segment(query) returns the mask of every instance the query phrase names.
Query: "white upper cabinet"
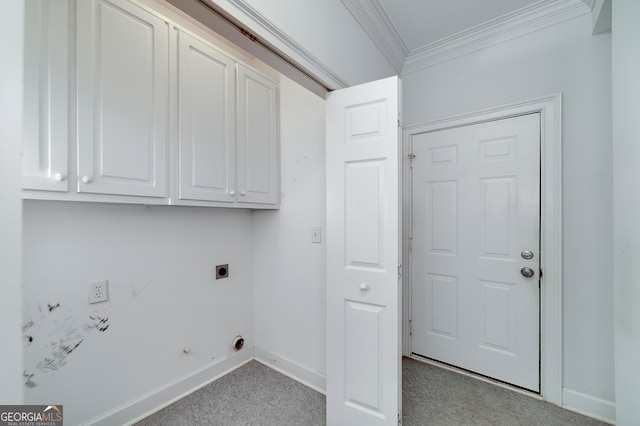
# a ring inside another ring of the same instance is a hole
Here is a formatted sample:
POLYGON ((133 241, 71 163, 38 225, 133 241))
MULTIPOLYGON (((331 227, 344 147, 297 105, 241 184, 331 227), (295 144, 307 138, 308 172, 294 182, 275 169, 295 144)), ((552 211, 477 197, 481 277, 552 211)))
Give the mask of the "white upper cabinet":
POLYGON ((279 150, 277 130, 277 85, 272 80, 241 64, 226 49, 222 51, 216 38, 177 15, 156 13, 148 4, 129 0, 25 0, 25 36, 23 178, 23 199, 34 199, 223 207, 262 209, 277 209, 279 205, 279 150))
POLYGON ((279 159, 277 131, 277 87, 275 83, 245 66, 238 64, 238 124, 237 133, 238 169, 238 203, 277 204, 279 199, 279 159))
POLYGON ((235 62, 209 45, 183 32, 178 32, 177 54, 178 76, 178 198, 175 202, 180 205, 180 200, 190 200, 232 203, 236 198, 236 176, 235 87, 236 83, 235 62))
POLYGON ((167 198, 167 131, 169 118, 168 109, 168 23, 138 6, 125 0, 83 0, 77 2, 77 160, 79 192, 167 198))
POLYGON ((27 0, 25 4, 25 26, 24 106, 25 116, 22 150, 23 187, 29 190, 68 191, 68 136, 67 131, 68 111, 68 4, 66 0, 27 0))

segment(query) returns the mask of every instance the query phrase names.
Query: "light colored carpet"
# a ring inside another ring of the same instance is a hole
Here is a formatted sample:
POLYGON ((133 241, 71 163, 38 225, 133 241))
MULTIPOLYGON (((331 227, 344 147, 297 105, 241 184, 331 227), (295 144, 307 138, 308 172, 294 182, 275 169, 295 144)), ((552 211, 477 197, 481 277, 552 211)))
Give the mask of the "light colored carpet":
MULTIPOLYGON (((403 426, 460 426, 464 425, 485 426, 515 426, 562 425, 599 426, 605 424, 559 408, 551 404, 466 376, 417 361, 404 358, 403 363, 403 426)), ((233 426, 237 425, 286 426, 320 426, 326 424, 325 405, 325 396, 255 361, 251 361, 238 369, 138 423, 139 426, 233 426)))
POLYGON ((552 404, 467 376, 415 360, 403 358, 403 426, 420 426, 427 425, 444 426, 448 425, 465 426, 477 425, 506 426, 566 426, 570 425, 591 426, 601 426, 605 423, 562 409, 552 404))
POLYGON ((264 426, 278 425, 288 426, 325 425, 325 396, 256 361, 250 362, 186 397, 165 408, 136 424, 142 426, 264 426))

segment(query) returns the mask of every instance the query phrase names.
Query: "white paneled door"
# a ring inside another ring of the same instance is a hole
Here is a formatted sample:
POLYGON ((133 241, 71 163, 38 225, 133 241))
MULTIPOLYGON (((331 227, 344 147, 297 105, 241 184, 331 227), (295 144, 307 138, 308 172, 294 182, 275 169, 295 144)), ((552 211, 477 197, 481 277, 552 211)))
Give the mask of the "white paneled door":
POLYGON ((204 42, 184 32, 178 32, 177 55, 178 60, 179 172, 179 199, 230 202, 235 201, 236 176, 235 127, 235 87, 236 83, 235 62, 204 42))
POLYGON ((68 46, 69 18, 68 3, 63 1, 37 0, 25 2, 25 38, 24 95, 25 125, 23 129, 22 157, 23 189, 67 192, 68 188, 68 97, 68 46))
POLYGON ((399 245, 398 79, 394 77, 333 92, 327 96, 327 158, 327 413, 327 425, 397 425, 400 413, 401 381, 400 316, 399 245))
POLYGON ((168 68, 168 23, 136 4, 123 0, 82 0, 77 3, 77 122, 78 192, 156 197, 167 197, 167 178, 168 68))
POLYGON ((413 135, 412 198, 412 338, 412 353, 459 367, 537 392, 540 388, 539 377, 539 302, 540 150, 540 115, 536 113, 512 118, 413 135))
POLYGON ((277 129, 277 87, 276 83, 239 63, 238 68, 238 117, 237 147, 238 153, 238 203, 277 204, 279 197, 279 188, 278 179, 279 167, 277 129))

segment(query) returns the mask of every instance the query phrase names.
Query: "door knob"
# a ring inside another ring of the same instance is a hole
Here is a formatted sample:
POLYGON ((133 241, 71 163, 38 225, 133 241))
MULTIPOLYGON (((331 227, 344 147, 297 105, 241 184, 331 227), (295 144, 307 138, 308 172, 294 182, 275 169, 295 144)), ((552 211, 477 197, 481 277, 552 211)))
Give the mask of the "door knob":
POLYGON ((533 269, 529 267, 523 267, 520 272, 523 276, 528 278, 533 277, 535 273, 533 269))

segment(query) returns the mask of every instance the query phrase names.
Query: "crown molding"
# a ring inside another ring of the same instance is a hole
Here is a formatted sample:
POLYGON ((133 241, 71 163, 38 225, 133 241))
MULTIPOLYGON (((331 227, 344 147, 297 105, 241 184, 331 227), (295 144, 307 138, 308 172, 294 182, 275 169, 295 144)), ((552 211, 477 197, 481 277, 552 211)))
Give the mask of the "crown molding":
MULTIPOLYGON (((378 0, 340 0, 344 6, 374 43, 396 71, 403 76, 456 58, 563 22, 591 12, 598 0, 542 0, 487 22, 410 51, 378 0)), ((198 0, 246 30, 251 39, 268 47, 330 89, 336 89, 350 86, 347 82, 321 61, 244 0, 198 0)))
POLYGON ((453 35, 411 51, 406 60, 401 75, 409 74, 503 42, 517 38, 589 13, 590 9, 583 0, 543 0, 533 4, 453 35))
POLYGON ((242 0, 199 0, 203 3, 248 32, 252 41, 261 43, 300 68, 330 89, 337 89, 349 86, 349 84, 320 60, 308 51, 254 8, 242 0))
POLYGON ((409 52, 406 44, 389 18, 386 12, 378 0, 341 0, 342 3, 351 14, 357 22, 378 48, 396 71, 400 74, 409 52))
POLYGON ((588 7, 590 11, 593 11, 596 1, 597 0, 582 0, 584 4, 588 7))

